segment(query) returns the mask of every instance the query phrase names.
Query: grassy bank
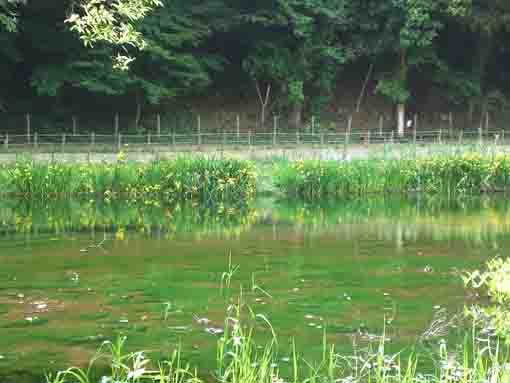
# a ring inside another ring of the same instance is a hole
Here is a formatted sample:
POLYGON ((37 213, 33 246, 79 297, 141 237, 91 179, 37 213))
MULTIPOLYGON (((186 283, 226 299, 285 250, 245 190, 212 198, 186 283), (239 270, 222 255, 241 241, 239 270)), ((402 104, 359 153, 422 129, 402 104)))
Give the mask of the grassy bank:
POLYGON ((168 201, 189 200, 208 202, 249 200, 254 196, 256 178, 253 165, 248 161, 227 160, 183 159, 160 161, 147 164, 125 163, 121 153, 116 164, 79 164, 19 162, 14 165, 7 165, 0 168, 0 182, 3 194, 24 196, 33 199, 65 198, 71 196, 94 196, 109 200, 116 198, 151 200, 155 197, 168 201))
POLYGON ((252 199, 257 192, 274 193, 311 200, 326 198, 356 198, 374 194, 422 192, 429 194, 439 194, 447 197, 488 192, 510 191, 510 154, 495 154, 475 152, 454 155, 439 154, 431 157, 382 158, 346 161, 323 161, 319 160, 287 161, 252 162, 234 159, 208 159, 203 157, 156 161, 143 164, 125 161, 122 153, 118 155, 117 162, 94 164, 39 163, 31 161, 23 161, 0 167, 0 184, 3 195, 17 195, 42 200, 74 196, 99 197, 107 201, 117 198, 152 201, 178 201, 187 200, 205 202, 244 202, 252 199))
POLYGON ((370 194, 422 192, 442 194, 448 196, 486 192, 507 191, 510 187, 510 155, 504 154, 492 156, 484 156, 478 153, 468 153, 456 156, 442 156, 426 158, 402 159, 379 159, 344 162, 326 161, 298 161, 293 163, 287 162, 281 164, 275 174, 275 182, 278 188, 288 196, 312 200, 331 197, 354 198, 370 194))

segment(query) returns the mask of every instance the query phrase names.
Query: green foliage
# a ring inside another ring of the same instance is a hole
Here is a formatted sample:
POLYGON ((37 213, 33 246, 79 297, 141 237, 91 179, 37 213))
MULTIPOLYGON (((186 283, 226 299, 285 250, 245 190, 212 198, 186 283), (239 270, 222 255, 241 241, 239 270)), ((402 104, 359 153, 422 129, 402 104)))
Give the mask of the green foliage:
MULTIPOLYGON (((111 44, 122 46, 131 46, 140 49, 145 49, 146 43, 140 32, 136 30, 135 23, 144 18, 154 8, 162 5, 161 0, 116 0, 114 3, 106 0, 86 0, 81 5, 81 13, 72 13, 66 22, 72 24, 71 30, 77 32, 86 47, 91 47, 100 42, 105 42, 111 44)), ((129 65, 134 59, 124 54, 119 54, 115 57, 114 64, 115 69, 127 70, 129 65)))
POLYGON ((338 74, 343 65, 352 60, 356 56, 347 39, 343 39, 341 34, 356 26, 352 16, 352 5, 346 1, 338 1, 334 2, 319 0, 308 2, 291 0, 279 2, 270 17, 265 16, 269 10, 263 6, 252 11, 257 24, 262 31, 261 38, 252 42, 253 48, 243 62, 243 67, 254 80, 274 84, 284 101, 283 106, 304 104, 312 95, 327 95, 333 91, 338 74), (280 33, 287 29, 289 33, 280 33))
POLYGON ((159 196, 168 201, 191 200, 214 203, 214 202, 251 200, 255 193, 255 172, 252 164, 245 161, 227 160, 181 159, 170 161, 161 161, 143 165, 125 163, 121 152, 117 164, 81 165, 49 164, 35 164, 31 162, 21 162, 14 165, 0 168, 0 181, 3 186, 3 193, 21 195, 30 198, 44 200, 50 198, 65 198, 73 195, 98 196, 107 201, 117 198, 137 199, 154 196, 159 196))
POLYGON ((285 194, 311 200, 327 197, 351 198, 378 193, 404 193, 418 191, 445 194, 449 196, 495 190, 507 190, 510 186, 510 155, 500 155, 493 157, 485 157, 475 153, 467 153, 460 156, 456 156, 393 160, 359 160, 346 162, 326 161, 301 161, 283 164, 276 172, 275 183, 285 194))
POLYGON ((401 104, 406 102, 410 99, 411 95, 405 83, 398 79, 382 79, 377 83, 376 91, 382 95, 390 99, 392 102, 401 104))
POLYGON ((146 104, 163 109, 168 101, 188 101, 185 97, 215 90, 238 79, 272 86, 266 113, 312 113, 317 117, 330 103, 336 90, 344 87, 344 72, 347 68, 358 77, 358 63, 370 61, 374 66, 373 78, 378 82, 376 92, 394 103, 405 103, 415 96, 425 96, 432 91, 441 93, 450 102, 465 108, 466 104, 500 110, 506 108, 510 85, 508 46, 510 27, 510 2, 503 0, 396 0, 382 1, 360 0, 287 0, 252 2, 217 0, 210 1, 158 0, 69 0, 44 2, 16 0, 0 0, 0 77, 3 85, 0 96, 0 111, 9 110, 12 103, 21 110, 40 109, 51 112, 81 108, 88 97, 103 96, 103 112, 111 113, 111 103, 137 105, 137 123, 146 104))
POLYGON ((487 262, 486 270, 481 271, 477 270, 465 274, 464 281, 466 285, 487 294, 490 299, 490 304, 485 306, 475 306, 468 309, 467 312, 484 331, 502 338, 508 343, 510 342, 510 259, 506 258, 496 258, 487 262))
POLYGON ((90 362, 88 368, 72 367, 65 370, 61 371, 54 375, 46 375, 46 383, 65 383, 69 382, 88 383, 96 383, 93 372, 95 365, 103 363, 110 367, 110 371, 108 375, 104 375, 101 379, 101 383, 142 383, 146 382, 189 383, 198 383, 203 382, 197 377, 197 373, 190 368, 189 364, 184 364, 181 358, 181 352, 180 347, 176 349, 168 360, 162 361, 155 365, 151 364, 151 360, 147 358, 144 352, 126 352, 125 347, 126 337, 119 336, 115 342, 105 341, 97 352, 95 356, 90 362))

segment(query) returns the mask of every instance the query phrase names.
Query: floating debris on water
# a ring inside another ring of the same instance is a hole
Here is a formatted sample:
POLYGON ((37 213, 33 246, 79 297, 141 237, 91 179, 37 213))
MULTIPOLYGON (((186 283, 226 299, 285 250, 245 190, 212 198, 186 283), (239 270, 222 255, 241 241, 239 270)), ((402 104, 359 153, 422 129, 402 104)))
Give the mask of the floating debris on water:
POLYGON ((201 325, 207 325, 211 322, 208 318, 204 317, 202 317, 202 318, 195 315, 193 317, 196 322, 201 325))
POLYGON ((25 296, 26 295, 19 293, 21 294, 17 294, 17 298, 23 299, 25 296))
POLYGON ((48 307, 47 303, 38 301, 39 302, 33 302, 33 304, 37 310, 44 310, 48 308, 48 307))
POLYGON ((285 357, 281 359, 282 361, 286 363, 290 362, 290 358, 289 357, 285 357))
POLYGON ((352 299, 351 296, 346 293, 345 292, 343 296, 346 300, 350 301, 352 299))
POLYGON ((119 322, 122 323, 127 323, 130 321, 127 319, 120 319, 119 322))
POLYGON ((423 272, 428 273, 429 273, 433 272, 433 268, 429 265, 428 265, 424 267, 423 272))
POLYGON ((36 316, 32 317, 26 317, 25 320, 29 322, 37 321, 38 319, 38 317, 36 316))
POLYGON ((314 316, 309 314, 304 317, 307 319, 314 319, 314 316))
POLYGON ((206 332, 213 335, 220 335, 224 333, 224 330, 220 328, 209 327, 205 329, 206 332))

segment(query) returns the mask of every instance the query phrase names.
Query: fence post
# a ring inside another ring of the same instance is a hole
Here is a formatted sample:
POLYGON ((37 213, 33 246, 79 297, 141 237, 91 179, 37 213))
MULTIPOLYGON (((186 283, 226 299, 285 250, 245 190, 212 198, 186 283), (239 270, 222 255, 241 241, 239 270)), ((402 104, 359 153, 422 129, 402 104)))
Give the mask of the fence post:
POLYGON ((383 115, 380 115, 379 122, 379 136, 382 137, 383 133, 384 122, 384 118, 383 115))
POLYGON ((320 144, 323 145, 324 145, 324 133, 320 133, 320 144))
POLYGON ((152 140, 151 139, 151 132, 149 131, 147 135, 147 144, 150 145, 151 145, 152 140))
POLYGON ((394 130, 392 130, 391 133, 390 139, 390 143, 393 144, 394 142, 394 130))
MULTIPOLYGON (((413 134, 413 144, 416 145, 417 143, 417 129, 416 125, 414 125, 413 134)), ((416 120, 416 116, 415 114, 415 118, 416 120)))
POLYGON ((299 130, 297 130, 296 133, 296 144, 299 145, 300 145, 300 137, 299 130))
POLYGON ((27 136, 27 140, 28 144, 30 144, 31 138, 31 117, 29 113, 27 113, 26 116, 26 120, 27 136))
POLYGON ((487 133, 489 131, 490 123, 489 111, 487 111, 486 114, 486 129, 487 133))
POLYGON ((348 125, 347 129, 349 133, 352 132, 352 127, 353 117, 351 114, 348 119, 348 125))
POLYGON ((459 133, 458 144, 461 145, 462 145, 463 141, 463 130, 460 130, 459 133))
POLYGON ((483 130, 481 126, 479 129, 479 144, 482 145, 483 145, 483 130))
POLYGON ((38 134, 36 131, 34 134, 34 147, 37 148, 38 146, 38 134))
POLYGON ((157 131, 158 139, 161 135, 161 117, 159 113, 157 115, 157 131))
POLYGON ((277 118, 276 114, 273 118, 273 146, 276 146, 277 140, 277 118))
POLYGON ((441 144, 442 142, 442 128, 440 128, 439 131, 438 139, 438 143, 441 144))
POLYGON ((418 119, 418 115, 416 112, 414 115, 414 122, 413 124, 415 131, 417 130, 419 121, 418 119))
POLYGON ((367 145, 370 145, 371 133, 369 129, 367 132, 367 145))
POLYGON ((61 150, 63 152, 65 151, 66 139, 66 133, 62 133, 62 137, 61 150))
POLYGON ((119 132, 119 113, 116 113, 114 119, 114 128, 115 136, 118 136, 119 132))
POLYGON ((172 133, 172 144, 174 148, 175 151, 176 149, 176 135, 174 130, 172 133))
POLYGON ((73 136, 76 136, 77 128, 77 120, 76 116, 73 115, 72 118, 72 124, 73 136))
POLYGON ((252 133, 250 129, 248 132, 248 145, 251 150, 252 141, 251 143, 252 140, 251 135, 252 137, 252 133))
POLYGON ((95 132, 92 132, 91 135, 91 146, 94 146, 95 144, 95 132))
POLYGON ((311 121, 311 131, 312 135, 314 134, 315 130, 315 116, 312 116, 311 121))
POLYGON ((349 130, 347 130, 345 131, 344 144, 344 152, 343 157, 344 155, 344 160, 347 159, 347 155, 349 140, 349 130))
POLYGON ((453 114, 450 110, 449 115, 449 136, 451 137, 453 134, 453 114))
POLYGON ((9 134, 7 133, 6 132, 4 144, 5 150, 8 150, 9 148, 9 134))
POLYGON ((240 135, 240 117, 238 113, 236 116, 236 130, 238 143, 239 143, 240 135))
POLYGON ((201 131, 201 117, 202 116, 198 115, 197 120, 197 127, 198 141, 198 145, 200 146, 202 142, 201 131))
POLYGON ((119 133, 117 137, 118 138, 117 143, 117 147, 119 153, 121 151, 122 139, 122 135, 119 133))
POLYGON ((225 146, 226 146, 227 142, 227 137, 226 132, 227 131, 223 130, 222 135, 222 145, 225 146))
POLYGON ((501 131, 501 141, 502 145, 504 144, 505 136, 505 131, 503 128, 501 131))

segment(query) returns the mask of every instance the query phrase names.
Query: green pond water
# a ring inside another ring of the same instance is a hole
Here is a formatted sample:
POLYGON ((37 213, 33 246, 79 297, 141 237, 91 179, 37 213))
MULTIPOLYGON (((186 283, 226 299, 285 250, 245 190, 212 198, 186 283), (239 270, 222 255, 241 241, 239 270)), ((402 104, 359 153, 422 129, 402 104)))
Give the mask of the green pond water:
MULTIPOLYGON (((411 198, 332 202, 312 205, 301 202, 261 199, 243 207, 178 205, 165 207, 122 203, 106 204, 89 201, 68 201, 39 206, 23 201, 1 201, 0 206, 0 382, 36 381, 45 371, 86 363, 103 341, 119 334, 127 335, 129 350, 146 350, 156 358, 165 356, 181 342, 184 357, 203 371, 214 370, 217 335, 212 329, 223 327, 229 295, 237 298, 242 288, 244 301, 255 312, 265 315, 274 327, 281 345, 282 365, 286 363, 291 339, 295 338, 298 349, 310 359, 321 352, 323 331, 340 352, 350 352, 353 345, 374 341, 384 330, 393 349, 422 347, 419 337, 439 312, 451 315, 462 312, 464 305, 472 299, 462 285, 458 272, 480 267, 489 257, 507 253, 510 248, 510 203, 504 198, 475 198, 456 201, 411 198), (220 290, 222 273, 228 270, 229 254, 233 264, 239 266, 228 292, 220 290), (206 325, 195 318, 208 318, 206 325)), ((254 323, 262 337, 271 334, 265 323, 254 323)))

